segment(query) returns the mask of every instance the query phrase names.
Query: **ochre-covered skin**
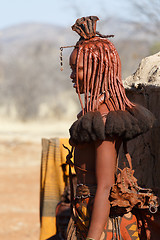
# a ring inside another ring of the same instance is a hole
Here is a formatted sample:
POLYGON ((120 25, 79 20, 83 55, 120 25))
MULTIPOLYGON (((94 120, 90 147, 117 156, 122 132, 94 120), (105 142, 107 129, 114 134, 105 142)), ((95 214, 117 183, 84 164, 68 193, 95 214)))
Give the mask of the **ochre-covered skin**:
MULTIPOLYGON (((122 101, 123 97, 126 105, 132 105, 124 96, 123 89, 120 84, 115 87, 114 84, 114 71, 120 79, 120 73, 118 70, 118 64, 121 64, 116 56, 116 52, 113 61, 115 57, 117 66, 113 66, 110 68, 108 64, 112 61, 108 51, 109 60, 105 59, 106 63, 106 67, 104 64, 103 55, 101 52, 104 45, 98 42, 101 40, 96 37, 96 46, 94 40, 85 42, 84 51, 80 44, 73 51, 70 57, 70 65, 72 70, 71 77, 81 102, 83 114, 89 111, 94 111, 95 108, 103 114, 115 109, 125 109, 125 105, 122 105, 122 101), (84 111, 80 94, 84 93, 85 95, 85 109, 84 111), (99 93, 106 91, 102 97, 99 93), (97 48, 99 49, 93 52, 93 48, 97 48), (112 98, 110 98, 110 94, 112 94, 112 98), (120 100, 117 100, 118 95, 120 100), (89 94, 91 95, 89 100, 89 94), (97 102, 97 96, 99 97, 97 102)), ((95 197, 90 226, 88 233, 88 236, 93 238, 96 240, 100 239, 101 234, 109 215, 110 208, 110 204, 108 199, 111 187, 113 186, 115 179, 114 175, 115 173, 116 163, 119 147, 121 143, 120 139, 107 137, 105 141, 99 141, 77 145, 75 148, 75 164, 83 169, 87 170, 87 173, 79 170, 76 171, 77 175, 77 182, 85 184, 97 185, 97 189, 95 197)))
MULTIPOLYGON (((78 115, 78 118, 84 118, 90 112, 94 112, 98 111, 102 116, 96 120, 101 122, 101 125, 108 121, 106 117, 110 112, 115 113, 110 116, 110 120, 114 116, 116 116, 116 111, 126 112, 126 114, 120 114, 121 124, 125 126, 120 130, 127 128, 127 123, 133 123, 134 121, 130 121, 132 118, 132 112, 129 121, 122 121, 127 116, 127 111, 132 110, 136 112, 135 106, 126 96, 121 77, 121 64, 119 56, 113 44, 108 39, 101 35, 101 37, 95 35, 97 34, 95 27, 98 17, 90 17, 82 18, 77 20, 75 25, 72 27, 81 37, 70 56, 70 64, 72 71, 71 78, 79 98, 81 104, 82 110, 78 115), (81 94, 84 94, 84 104, 82 100, 81 94)), ((115 129, 117 133, 116 137, 111 131, 110 135, 102 135, 103 140, 98 138, 89 142, 78 141, 80 140, 71 136, 71 145, 75 146, 74 160, 76 165, 86 171, 76 170, 77 176, 77 182, 88 185, 95 185, 97 186, 90 223, 88 231, 88 237, 97 240, 99 240, 108 219, 110 210, 110 206, 109 197, 111 188, 115 182, 115 172, 119 148, 122 142, 122 136, 117 134, 121 131, 115 129)), ((87 130, 81 125, 86 123, 86 121, 80 121, 79 126, 75 124, 71 132, 80 138, 81 130, 89 135, 87 130)), ((136 114, 139 118, 135 120, 136 125, 138 120, 141 123, 137 127, 137 134, 138 136, 139 126, 144 124, 143 120, 145 115, 140 119, 137 113, 136 114)), ((135 127, 132 128, 132 124, 129 124, 134 132, 135 127)), ((85 124, 91 128, 93 127, 91 125, 85 124)), ((104 126, 105 131, 109 130, 104 126)), ((152 126, 152 122, 148 124, 152 126)), ((127 238, 123 238, 124 240, 128 240, 127 238)))

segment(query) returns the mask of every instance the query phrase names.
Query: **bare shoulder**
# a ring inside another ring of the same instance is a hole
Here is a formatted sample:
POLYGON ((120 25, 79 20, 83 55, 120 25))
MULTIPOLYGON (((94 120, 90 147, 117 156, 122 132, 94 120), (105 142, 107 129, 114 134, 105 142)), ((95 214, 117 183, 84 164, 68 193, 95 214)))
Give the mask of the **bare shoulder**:
MULTIPOLYGON (((94 142, 95 150, 98 151, 102 151, 104 153, 109 153, 107 152, 111 150, 112 151, 114 150, 115 152, 115 149, 118 156, 119 149, 122 143, 122 139, 120 137, 114 136, 110 137, 112 136, 106 136, 105 140, 103 141, 98 140, 94 142)), ((105 122, 105 117, 104 120, 105 122)))
POLYGON ((110 137, 108 135, 104 141, 99 141, 99 140, 94 142, 95 148, 97 150, 101 149, 102 151, 102 149, 107 150, 109 149, 107 148, 113 148, 111 147, 115 148, 116 139, 114 137, 110 137))

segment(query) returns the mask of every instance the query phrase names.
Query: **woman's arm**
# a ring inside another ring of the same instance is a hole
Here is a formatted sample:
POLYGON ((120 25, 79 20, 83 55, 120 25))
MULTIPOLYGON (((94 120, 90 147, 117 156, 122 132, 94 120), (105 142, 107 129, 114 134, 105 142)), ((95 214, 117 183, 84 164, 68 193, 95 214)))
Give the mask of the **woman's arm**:
POLYGON ((110 203, 108 199, 109 198, 110 190, 114 183, 115 165, 117 156, 115 146, 115 141, 110 139, 107 140, 102 142, 97 142, 95 143, 96 153, 96 171, 97 185, 97 189, 94 202, 92 214, 90 226, 88 234, 88 237, 97 240, 99 240, 101 236, 104 227, 108 219, 109 214, 110 210, 110 203))

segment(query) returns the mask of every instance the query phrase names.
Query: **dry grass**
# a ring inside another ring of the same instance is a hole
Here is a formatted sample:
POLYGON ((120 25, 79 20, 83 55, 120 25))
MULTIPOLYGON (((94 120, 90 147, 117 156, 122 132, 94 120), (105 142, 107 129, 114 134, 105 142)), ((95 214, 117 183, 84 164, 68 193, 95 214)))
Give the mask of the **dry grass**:
POLYGON ((67 137, 68 128, 70 123, 66 124, 62 123, 32 123, 2 122, 0 125, 0 156, 1 154, 0 163, 0 190, 1 220, 0 239, 7 240, 21 240, 19 239, 28 240, 37 240, 39 237, 39 194, 40 172, 41 146, 41 138, 62 137, 67 137))

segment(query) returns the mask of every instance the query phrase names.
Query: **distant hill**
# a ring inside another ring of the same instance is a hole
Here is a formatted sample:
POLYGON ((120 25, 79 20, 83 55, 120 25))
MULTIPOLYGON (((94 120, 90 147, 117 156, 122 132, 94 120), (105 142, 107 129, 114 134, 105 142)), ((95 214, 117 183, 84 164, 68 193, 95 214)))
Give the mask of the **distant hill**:
MULTIPOLYGON (((54 118, 52 119, 72 118, 78 110, 79 104, 70 79, 69 77, 70 73, 68 62, 69 55, 72 49, 65 49, 63 54, 64 64, 64 71, 60 72, 59 51, 60 46, 74 45, 78 39, 78 35, 69 28, 58 27, 53 25, 36 23, 25 23, 5 29, 0 31, 0 87, 1 91, 0 98, 0 114, 6 116, 13 118, 19 118, 23 120, 37 118, 54 118)), ((98 30, 104 34, 115 34, 115 38, 110 40, 114 42, 122 60, 122 69, 123 77, 126 77, 135 71, 141 59, 149 54, 149 50, 152 44, 151 37, 146 37, 145 33, 139 33, 135 34, 135 27, 124 22, 120 22, 116 19, 110 19, 104 24, 98 25, 98 30)))
MULTIPOLYGON (((67 41, 66 40, 70 34, 69 33, 68 29, 66 29, 62 27, 46 24, 34 23, 26 23, 22 24, 7 28, 0 31, 0 46, 1 54, 8 55, 8 56, 16 53, 23 47, 27 45, 34 44, 38 42, 50 42, 57 48, 58 48, 63 44, 67 41)), ((75 35, 72 32, 71 30, 71 35, 75 35)), ((70 36, 69 39, 71 38, 70 36)))

